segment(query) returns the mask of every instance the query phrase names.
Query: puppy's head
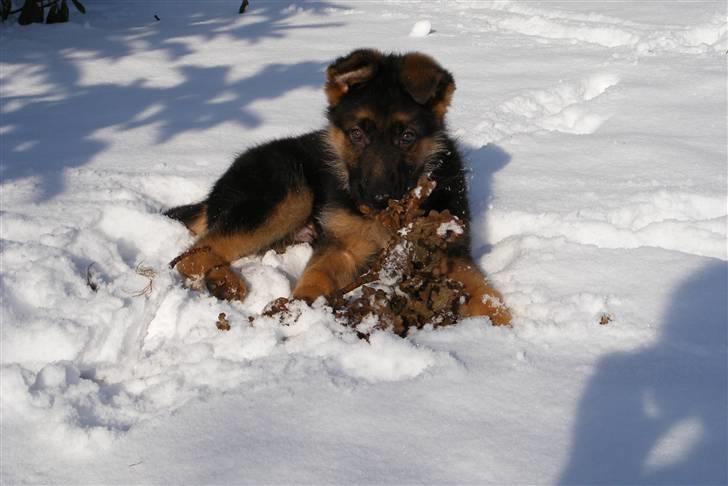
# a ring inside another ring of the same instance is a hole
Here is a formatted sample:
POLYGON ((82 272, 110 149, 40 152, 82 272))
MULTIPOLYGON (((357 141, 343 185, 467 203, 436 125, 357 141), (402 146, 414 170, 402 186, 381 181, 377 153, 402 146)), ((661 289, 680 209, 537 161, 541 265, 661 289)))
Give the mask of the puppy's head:
POLYGON ((374 50, 360 49, 338 59, 328 67, 325 90, 329 103, 327 114, 329 123, 328 140, 336 156, 334 164, 343 184, 357 204, 365 204, 374 208, 384 208, 389 199, 398 199, 415 184, 417 179, 437 157, 442 148, 441 140, 444 135, 444 118, 455 88, 452 75, 431 58, 420 53, 386 55, 374 50))

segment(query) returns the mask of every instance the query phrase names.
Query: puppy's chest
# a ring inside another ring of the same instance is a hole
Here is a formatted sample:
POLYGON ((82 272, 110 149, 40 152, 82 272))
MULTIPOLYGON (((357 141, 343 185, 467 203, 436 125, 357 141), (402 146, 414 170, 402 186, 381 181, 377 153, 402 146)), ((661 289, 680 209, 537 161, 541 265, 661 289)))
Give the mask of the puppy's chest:
POLYGON ((328 238, 334 240, 349 248, 366 247, 366 251, 370 251, 374 248, 379 249, 384 247, 390 239, 391 233, 378 221, 374 218, 369 218, 355 214, 348 210, 337 208, 325 208, 318 217, 324 235, 328 238))

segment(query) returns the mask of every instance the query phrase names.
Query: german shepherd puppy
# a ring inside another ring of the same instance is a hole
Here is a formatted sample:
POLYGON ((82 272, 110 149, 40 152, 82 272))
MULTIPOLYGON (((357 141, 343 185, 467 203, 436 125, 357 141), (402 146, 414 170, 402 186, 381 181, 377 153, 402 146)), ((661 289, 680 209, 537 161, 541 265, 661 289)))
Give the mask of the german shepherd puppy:
MULTIPOLYGON (((167 215, 183 222, 198 238, 194 245, 173 263, 183 276, 203 282, 214 295, 224 299, 243 299, 247 291, 244 283, 228 264, 245 255, 256 253, 309 228, 315 227, 314 253, 293 291, 293 297, 311 302, 321 296, 330 296, 360 276, 373 256, 386 245, 391 235, 375 219, 361 214, 358 208, 363 204, 375 210, 386 207, 389 199, 400 199, 425 172, 438 184, 424 204, 422 210, 448 210, 467 224, 470 218, 463 164, 455 143, 446 133, 445 116, 455 88, 452 75, 431 58, 421 53, 389 54, 362 48, 340 58, 327 68, 324 91, 328 100, 327 128, 299 136, 280 139, 253 148, 240 155, 216 183, 205 201, 168 210, 167 215)), ((448 276, 461 282, 471 298, 460 307, 461 316, 487 315, 495 325, 509 324, 510 315, 499 293, 491 287, 470 256, 470 237, 467 231, 448 255, 448 276)))

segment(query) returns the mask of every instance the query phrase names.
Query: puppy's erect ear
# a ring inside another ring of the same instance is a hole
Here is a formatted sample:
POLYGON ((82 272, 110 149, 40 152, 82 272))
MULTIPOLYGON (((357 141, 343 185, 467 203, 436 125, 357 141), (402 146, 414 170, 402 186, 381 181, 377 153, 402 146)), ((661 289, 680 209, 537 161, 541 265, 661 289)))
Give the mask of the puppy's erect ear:
POLYGON ((327 68, 325 90, 330 106, 336 105, 341 97, 348 92, 349 88, 354 85, 364 83, 374 77, 377 71, 380 61, 383 56, 379 51, 368 49, 360 49, 352 52, 346 56, 339 58, 327 68))
POLYGON ((416 52, 403 56, 400 72, 400 81, 406 90, 418 104, 429 106, 438 117, 443 118, 451 100, 455 87, 452 75, 429 56, 416 52))

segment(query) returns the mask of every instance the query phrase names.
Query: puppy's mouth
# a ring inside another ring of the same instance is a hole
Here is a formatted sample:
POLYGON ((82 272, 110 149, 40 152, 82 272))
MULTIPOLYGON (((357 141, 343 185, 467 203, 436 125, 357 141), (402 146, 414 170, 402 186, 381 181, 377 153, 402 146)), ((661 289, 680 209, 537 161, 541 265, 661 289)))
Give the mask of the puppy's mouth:
POLYGON ((375 210, 381 210, 387 207, 390 199, 397 199, 396 197, 394 198, 388 193, 380 193, 368 197, 364 203, 365 204, 375 210))
POLYGON ((389 205, 390 201, 397 201, 403 198, 411 190, 415 187, 416 183, 414 182, 395 190, 364 195, 360 197, 354 196, 357 206, 362 214, 367 214, 380 211, 387 208, 389 205))

